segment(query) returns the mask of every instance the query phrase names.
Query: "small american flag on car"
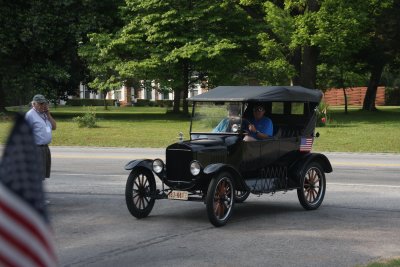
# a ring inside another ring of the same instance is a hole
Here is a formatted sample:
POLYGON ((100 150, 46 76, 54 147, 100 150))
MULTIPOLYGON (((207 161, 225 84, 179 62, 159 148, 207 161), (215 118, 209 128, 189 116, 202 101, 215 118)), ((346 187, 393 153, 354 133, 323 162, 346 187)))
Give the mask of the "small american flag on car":
POLYGON ((298 149, 302 152, 310 152, 312 148, 313 142, 313 138, 311 137, 303 138, 303 137, 301 138, 300 149, 298 149))

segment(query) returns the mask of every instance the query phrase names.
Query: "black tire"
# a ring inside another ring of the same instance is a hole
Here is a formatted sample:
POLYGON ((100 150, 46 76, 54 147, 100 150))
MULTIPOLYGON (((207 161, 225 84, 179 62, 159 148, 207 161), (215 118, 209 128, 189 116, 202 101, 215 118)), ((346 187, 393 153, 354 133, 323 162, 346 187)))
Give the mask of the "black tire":
POLYGON ((231 216, 232 214, 234 203, 234 183, 231 175, 227 172, 223 172, 215 176, 211 181, 209 185, 207 193, 206 202, 207 214, 210 221, 213 225, 219 227, 225 225, 231 216))
POLYGON ((305 174, 301 178, 300 183, 300 187, 297 191, 298 198, 300 203, 304 209, 309 210, 314 210, 318 208, 322 204, 324 197, 326 189, 326 180, 324 172, 321 166, 317 162, 312 162, 307 166, 305 174))
POLYGON ((150 170, 142 168, 132 170, 129 176, 126 184, 125 197, 127 206, 130 213, 135 217, 139 219, 146 217, 150 214, 155 202, 156 190, 156 185, 154 176, 150 170))
POLYGON ((250 193, 250 191, 235 190, 235 194, 234 197, 235 203, 242 203, 249 197, 250 193))

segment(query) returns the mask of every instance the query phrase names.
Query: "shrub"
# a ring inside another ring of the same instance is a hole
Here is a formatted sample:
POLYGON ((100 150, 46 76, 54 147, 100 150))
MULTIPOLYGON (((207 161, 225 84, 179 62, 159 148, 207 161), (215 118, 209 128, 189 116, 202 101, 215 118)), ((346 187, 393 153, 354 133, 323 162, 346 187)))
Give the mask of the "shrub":
POLYGON ((81 128, 85 127, 88 128, 94 128, 98 126, 96 124, 97 120, 96 115, 95 108, 88 108, 88 111, 82 116, 78 116, 73 118, 73 121, 78 123, 78 127, 81 128))
POLYGON ((385 105, 400 105, 400 88, 393 88, 387 87, 385 90, 385 105))
POLYGON ((173 105, 173 101, 171 100, 156 100, 155 103, 156 101, 156 106, 163 107, 172 107, 173 105))
POLYGON ((146 99, 137 99, 137 101, 135 105, 138 106, 149 106, 150 102, 150 100, 146 99))

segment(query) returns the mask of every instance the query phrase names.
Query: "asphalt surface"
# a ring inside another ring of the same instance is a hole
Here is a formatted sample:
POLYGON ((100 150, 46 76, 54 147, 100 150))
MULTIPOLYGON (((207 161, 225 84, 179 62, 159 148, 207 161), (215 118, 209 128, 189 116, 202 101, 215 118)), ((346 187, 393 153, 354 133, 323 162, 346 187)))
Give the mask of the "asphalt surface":
POLYGON ((325 199, 321 207, 314 211, 305 211, 300 205, 295 191, 258 196, 252 194, 247 201, 234 207, 234 213, 227 225, 217 229, 209 223, 204 203, 194 202, 157 200, 149 217, 139 220, 131 216, 126 207, 124 196, 125 184, 129 172, 122 167, 131 160, 141 158, 164 158, 164 149, 93 148, 77 147, 51 147, 53 158, 52 177, 44 183, 50 202, 49 208, 59 259, 61 266, 289 266, 354 266, 382 258, 400 257, 400 154, 325 153, 333 165, 334 172, 327 175, 327 189, 325 199))

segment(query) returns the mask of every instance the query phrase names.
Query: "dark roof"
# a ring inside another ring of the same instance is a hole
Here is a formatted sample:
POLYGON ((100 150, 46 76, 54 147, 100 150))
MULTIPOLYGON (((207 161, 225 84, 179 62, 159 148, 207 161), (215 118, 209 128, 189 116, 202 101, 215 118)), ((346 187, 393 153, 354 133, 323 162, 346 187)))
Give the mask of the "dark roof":
POLYGON ((238 101, 242 102, 265 101, 282 101, 305 102, 320 102, 322 96, 322 92, 318 90, 305 88, 300 86, 219 86, 205 93, 189 98, 188 101, 238 101))

